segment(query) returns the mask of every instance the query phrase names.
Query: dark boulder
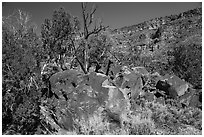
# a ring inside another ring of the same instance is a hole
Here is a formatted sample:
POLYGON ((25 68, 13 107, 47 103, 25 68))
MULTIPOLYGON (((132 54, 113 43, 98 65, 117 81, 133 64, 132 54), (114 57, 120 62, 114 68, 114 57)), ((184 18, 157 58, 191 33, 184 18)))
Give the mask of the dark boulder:
POLYGON ((184 95, 186 91, 187 91, 190 86, 190 84, 181 79, 177 76, 176 75, 172 75, 166 74, 163 78, 163 80, 167 81, 167 83, 171 85, 171 88, 172 86, 177 93, 179 97, 180 96, 184 95))
POLYGON ((175 99, 178 95, 174 87, 172 86, 166 81, 159 80, 156 85, 156 88, 165 92, 164 94, 171 98, 174 98, 175 99))

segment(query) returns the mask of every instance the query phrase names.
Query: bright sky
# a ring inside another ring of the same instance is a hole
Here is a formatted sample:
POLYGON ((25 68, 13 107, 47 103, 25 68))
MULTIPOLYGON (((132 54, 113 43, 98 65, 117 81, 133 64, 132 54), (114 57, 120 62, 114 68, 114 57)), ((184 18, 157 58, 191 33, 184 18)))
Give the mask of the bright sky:
MULTIPOLYGON (((97 2, 93 3, 89 3, 90 8, 92 4, 96 4, 98 8, 96 12, 96 17, 102 19, 104 24, 109 26, 113 29, 131 25, 134 25, 153 18, 166 16, 174 14, 176 14, 201 6, 201 2, 97 2)), ((32 21, 36 23, 38 27, 37 29, 37 33, 39 34, 41 25, 46 18, 51 18, 52 15, 54 10, 63 7, 70 13, 75 16, 79 17, 81 20, 81 3, 79 2, 11 2, 3 3, 2 11, 3 11, 2 15, 4 16, 8 16, 9 14, 13 13, 14 10, 20 9, 29 13, 32 15, 32 21)))

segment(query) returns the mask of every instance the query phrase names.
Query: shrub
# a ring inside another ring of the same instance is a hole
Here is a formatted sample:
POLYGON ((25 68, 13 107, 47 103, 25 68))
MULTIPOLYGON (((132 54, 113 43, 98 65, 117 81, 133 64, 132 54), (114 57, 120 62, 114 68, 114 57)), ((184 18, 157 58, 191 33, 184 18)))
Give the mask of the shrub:
POLYGON ((180 114, 179 115, 179 122, 180 122, 187 125, 192 126, 192 127, 197 129, 202 130, 202 111, 200 109, 196 108, 188 107, 190 108, 188 108, 181 110, 180 114))
POLYGON ((36 70, 39 66, 40 58, 37 59, 37 55, 39 40, 37 36, 34 31, 34 26, 31 26, 28 22, 30 21, 27 13, 18 10, 17 14, 15 13, 8 17, 4 18, 2 30, 2 77, 2 113, 3 115, 2 120, 2 124, 3 134, 34 134, 39 122, 39 96, 38 85, 36 82, 39 77, 36 75, 39 75, 36 70))
POLYGON ((202 46, 197 44, 189 44, 187 45, 182 45, 174 47, 174 50, 172 54, 174 56, 174 60, 172 63, 173 67, 172 69, 175 74, 186 81, 192 84, 196 88, 202 88, 202 46))

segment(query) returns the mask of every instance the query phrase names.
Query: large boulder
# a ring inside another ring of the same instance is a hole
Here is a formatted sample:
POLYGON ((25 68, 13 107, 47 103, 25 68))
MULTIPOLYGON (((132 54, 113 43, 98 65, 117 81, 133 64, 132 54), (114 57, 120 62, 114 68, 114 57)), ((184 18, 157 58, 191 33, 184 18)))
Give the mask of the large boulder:
POLYGON ((142 78, 142 73, 141 73, 137 71, 136 72, 132 70, 125 66, 123 68, 122 66, 122 71, 120 71, 116 74, 114 79, 113 80, 113 81, 116 86, 117 87, 121 89, 123 89, 124 93, 129 94, 130 94, 130 96, 133 100, 133 98, 137 98, 143 91, 142 90, 143 86, 144 86, 142 78))
POLYGON ((202 99, 201 101, 202 96, 202 92, 199 92, 199 91, 195 89, 189 88, 187 92, 183 95, 179 97, 179 102, 183 104, 188 107, 188 106, 193 107, 203 108, 202 107, 202 99))
POLYGON ((159 80, 156 85, 156 88, 162 91, 164 91, 164 95, 168 97, 170 97, 176 99, 178 95, 175 89, 173 88, 175 87, 173 87, 166 81, 159 80))
POLYGON ((51 89, 53 92, 57 92, 61 90, 63 90, 68 91, 70 87, 76 87, 78 83, 78 77, 82 75, 82 74, 75 70, 64 70, 66 71, 61 71, 56 73, 51 76, 49 80, 51 85, 51 89))
POLYGON ((109 117, 116 116, 119 120, 121 114, 127 106, 126 100, 123 93, 120 89, 116 87, 110 78, 106 75, 94 72, 84 75, 82 75, 76 71, 72 70, 66 70, 68 71, 59 72, 55 74, 50 78, 51 88, 55 94, 56 93, 59 98, 54 98, 50 99, 51 106, 53 106, 52 113, 52 119, 57 125, 63 129, 68 130, 74 130, 75 120, 85 119, 86 120, 94 114, 101 107, 107 110, 109 117))
POLYGON ((163 78, 164 81, 165 79, 168 83, 169 84, 175 89, 178 95, 179 96, 180 96, 184 95, 188 88, 189 88, 189 84, 183 80, 178 77, 179 76, 166 74, 163 78))
POLYGON ((106 106, 106 109, 108 117, 109 117, 115 121, 118 121, 116 122, 120 123, 122 119, 122 114, 123 114, 129 110, 130 108, 130 103, 128 98, 126 94, 127 94, 125 90, 117 87, 111 82, 108 79, 104 81, 102 85, 103 87, 108 88, 109 92, 108 90, 108 98, 105 108, 106 106))
POLYGON ((174 75, 172 75, 166 74, 166 75, 160 78, 160 81, 159 79, 156 85, 156 88, 165 92, 166 95, 171 97, 175 99, 180 96, 184 95, 187 91, 189 87, 189 84, 183 80, 178 77, 174 75))
POLYGON ((127 74, 125 74, 124 77, 124 81, 122 85, 122 88, 129 88, 131 92, 131 96, 132 98, 136 98, 143 92, 142 87, 143 89, 143 84, 142 79, 140 74, 132 72, 133 73, 127 74))

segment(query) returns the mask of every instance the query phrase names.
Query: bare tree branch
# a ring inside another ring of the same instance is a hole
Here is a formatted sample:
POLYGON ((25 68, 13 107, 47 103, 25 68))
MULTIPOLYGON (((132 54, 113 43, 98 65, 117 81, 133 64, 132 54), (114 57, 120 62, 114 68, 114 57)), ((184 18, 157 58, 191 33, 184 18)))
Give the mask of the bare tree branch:
POLYGON ((90 35, 94 34, 98 34, 100 31, 104 30, 110 26, 102 27, 104 26, 101 26, 97 28, 95 26, 94 30, 93 30, 87 34, 88 35, 84 38, 87 39, 90 35))
POLYGON ((121 63, 121 61, 113 54, 109 51, 107 50, 109 54, 115 58, 119 63, 120 65, 121 63))
POLYGON ((88 68, 88 56, 89 50, 88 45, 88 41, 87 41, 90 35, 94 34, 98 34, 101 31, 106 29, 107 27, 102 26, 102 23, 100 22, 98 27, 96 24, 96 22, 94 28, 92 31, 89 31, 89 27, 93 24, 94 16, 94 15, 96 11, 97 7, 92 7, 92 8, 91 12, 86 13, 87 9, 86 8, 87 4, 86 6, 87 3, 83 3, 81 4, 82 8, 82 12, 84 28, 84 34, 83 32, 84 36, 85 44, 84 56, 85 66, 85 70, 89 69, 88 68))
POLYGON ((89 21, 88 26, 89 28, 92 23, 94 18, 94 14, 95 14, 97 8, 95 6, 92 10, 92 11, 89 15, 89 21))
POLYGON ((105 75, 108 76, 111 65, 112 64, 114 63, 110 60, 109 59, 108 63, 105 75))
POLYGON ((107 50, 103 50, 103 52, 100 56, 99 58, 100 58, 104 55, 107 50))
POLYGON ((85 16, 85 21, 87 22, 89 15, 87 12, 85 16))
POLYGON ((71 40, 74 51, 73 59, 76 59, 84 73, 87 74, 87 72, 85 68, 78 58, 77 55, 76 55, 79 47, 77 48, 75 47, 74 40, 71 40))
POLYGON ((87 3, 85 2, 83 2, 82 5, 83 8, 81 9, 85 10, 87 6, 87 3))
POLYGON ((75 57, 75 58, 81 67, 84 73, 87 74, 87 72, 85 68, 82 63, 81 63, 77 57, 75 57))

